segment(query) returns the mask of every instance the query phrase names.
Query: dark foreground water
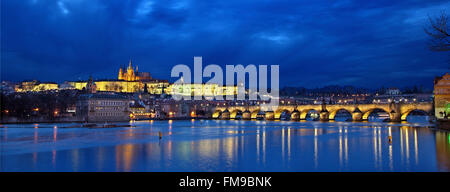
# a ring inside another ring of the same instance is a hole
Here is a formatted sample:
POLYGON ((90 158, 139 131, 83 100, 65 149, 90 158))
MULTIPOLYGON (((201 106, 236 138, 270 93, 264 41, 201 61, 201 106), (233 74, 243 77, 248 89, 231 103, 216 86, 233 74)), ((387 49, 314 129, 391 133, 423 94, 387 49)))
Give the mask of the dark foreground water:
POLYGON ((68 128, 79 124, 44 124, 4 125, 0 130, 0 171, 450 171, 450 145, 449 132, 434 130, 431 124, 419 118, 410 120, 417 123, 351 122, 336 122, 238 121, 202 120, 184 121, 149 121, 131 122, 136 127, 118 128, 68 128), (157 134, 160 130, 163 136, 160 141, 157 134), (392 144, 389 143, 389 135, 392 135, 392 144))

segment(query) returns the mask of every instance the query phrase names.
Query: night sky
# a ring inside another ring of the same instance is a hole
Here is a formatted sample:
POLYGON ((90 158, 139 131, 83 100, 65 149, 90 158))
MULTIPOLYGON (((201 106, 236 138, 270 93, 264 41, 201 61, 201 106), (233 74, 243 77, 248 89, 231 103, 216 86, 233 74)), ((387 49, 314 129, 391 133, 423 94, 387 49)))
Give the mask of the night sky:
POLYGON ((370 88, 379 87, 423 85, 431 88, 434 77, 449 71, 449 53, 428 51, 427 42, 428 38, 423 29, 429 20, 427 15, 436 16, 445 8, 449 12, 450 4, 448 0, 439 1, 427 0, 394 0, 359 1, 341 0, 288 1, 280 0, 253 0, 244 2, 240 0, 210 1, 163 0, 159 1, 142 0, 1 0, 1 79, 12 81, 36 79, 43 81, 62 82, 66 80, 87 79, 91 74, 95 79, 116 78, 119 66, 128 64, 130 57, 141 71, 148 71, 156 78, 170 80, 170 69, 177 64, 193 65, 193 56, 203 56, 203 64, 218 64, 223 66, 229 64, 251 64, 280 65, 280 86, 303 86, 309 88, 331 85, 351 85, 370 88))

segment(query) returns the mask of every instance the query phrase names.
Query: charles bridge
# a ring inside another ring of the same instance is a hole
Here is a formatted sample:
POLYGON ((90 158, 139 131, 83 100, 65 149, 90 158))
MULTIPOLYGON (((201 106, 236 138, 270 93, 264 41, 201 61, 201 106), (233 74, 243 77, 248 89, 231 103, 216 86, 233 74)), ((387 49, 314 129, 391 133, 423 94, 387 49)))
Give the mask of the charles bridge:
POLYGON ((386 112, 390 117, 390 121, 395 122, 406 121, 406 117, 413 111, 420 111, 424 112, 428 115, 432 116, 433 106, 431 102, 418 102, 416 103, 401 103, 375 104, 331 104, 309 105, 281 105, 274 109, 272 108, 264 108, 256 105, 254 106, 219 106, 214 108, 213 111, 212 117, 216 119, 237 119, 238 117, 247 120, 254 119, 262 115, 265 120, 274 120, 279 119, 284 114, 289 116, 291 120, 305 120, 309 111, 317 111, 320 115, 320 120, 323 121, 334 120, 338 111, 344 110, 350 113, 353 121, 367 121, 369 116, 372 112, 381 110, 386 112))

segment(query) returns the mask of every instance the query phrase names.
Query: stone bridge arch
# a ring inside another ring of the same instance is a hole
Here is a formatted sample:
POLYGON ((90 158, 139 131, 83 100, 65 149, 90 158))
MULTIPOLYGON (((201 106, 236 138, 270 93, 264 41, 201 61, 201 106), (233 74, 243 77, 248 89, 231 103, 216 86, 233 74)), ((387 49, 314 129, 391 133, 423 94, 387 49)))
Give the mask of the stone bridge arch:
POLYGON ((222 112, 222 110, 218 109, 216 109, 212 114, 212 118, 217 119, 219 118, 222 112))
POLYGON ((402 121, 406 121, 407 120, 407 116, 413 111, 421 111, 430 116, 433 115, 433 106, 427 103, 412 103, 410 104, 404 104, 400 106, 401 116, 400 120, 402 121))
POLYGON ((238 113, 242 113, 241 114, 245 111, 245 107, 233 107, 229 109, 230 111, 230 119, 235 119, 238 113))
POLYGON ((329 115, 328 119, 330 120, 334 120, 337 113, 338 112, 342 110, 347 111, 351 116, 356 107, 353 105, 327 105, 327 107, 326 107, 329 113, 329 115))
POLYGON ((320 113, 320 109, 318 108, 306 108, 308 109, 303 109, 300 113, 300 120, 306 120, 306 115, 307 117, 308 112, 312 111, 316 111, 316 112, 320 113))
POLYGON ((276 109, 278 110, 276 110, 274 115, 275 119, 280 119, 282 113, 285 112, 289 113, 290 115, 293 112, 296 107, 297 106, 290 105, 292 106, 281 106, 276 109))
POLYGON ((291 113, 291 120, 300 120, 300 111, 299 111, 296 109, 294 109, 291 113))
POLYGON ((363 112, 362 115, 362 119, 363 121, 367 121, 370 114, 372 114, 374 111, 379 110, 386 112, 388 115, 389 113, 389 115, 391 119, 391 115, 389 109, 387 109, 380 107, 377 107, 370 109, 363 112))
POLYGON ((256 119, 258 114, 260 111, 260 109, 255 109, 251 111, 251 119, 256 119))

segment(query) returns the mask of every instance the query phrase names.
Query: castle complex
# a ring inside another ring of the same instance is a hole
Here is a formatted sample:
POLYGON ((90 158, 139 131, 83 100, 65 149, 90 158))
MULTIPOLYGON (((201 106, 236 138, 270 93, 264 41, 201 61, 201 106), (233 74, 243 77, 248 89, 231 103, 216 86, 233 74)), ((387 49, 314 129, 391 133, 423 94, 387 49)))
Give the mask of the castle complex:
POLYGON ((174 94, 186 96, 195 95, 213 96, 218 95, 237 95, 237 86, 223 86, 216 84, 171 84, 166 80, 161 80, 152 78, 149 72, 142 72, 138 71, 138 66, 133 67, 130 59, 127 69, 123 66, 119 68, 117 79, 101 79, 93 81, 92 76, 88 81, 84 80, 78 81, 69 81, 59 85, 56 83, 42 83, 38 81, 25 81, 15 86, 14 90, 17 92, 30 92, 47 91, 63 89, 74 89, 91 91, 95 86, 95 90, 101 92, 122 92, 127 93, 144 92, 157 95, 162 94, 170 95, 174 94))
POLYGON ((135 70, 132 66, 131 59, 130 59, 128 68, 127 68, 125 72, 125 67, 120 67, 118 77, 119 80, 132 81, 137 81, 142 80, 140 81, 147 80, 152 80, 152 78, 148 72, 138 72, 138 67, 137 65, 135 70))
MULTIPOLYGON (((134 69, 130 58, 129 64, 127 68, 123 67, 119 67, 118 79, 96 80, 95 83, 97 92, 98 91, 123 92, 131 93, 136 92, 142 92, 146 91, 151 94, 167 94, 167 89, 169 86, 168 80, 160 80, 152 78, 149 72, 139 72, 137 65, 134 69)), ((87 89, 88 82, 84 81, 76 81, 72 82, 68 82, 73 88, 82 90, 83 89, 87 89)))

